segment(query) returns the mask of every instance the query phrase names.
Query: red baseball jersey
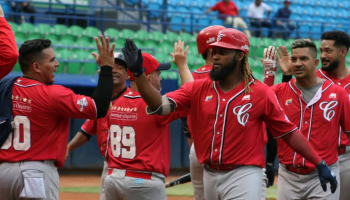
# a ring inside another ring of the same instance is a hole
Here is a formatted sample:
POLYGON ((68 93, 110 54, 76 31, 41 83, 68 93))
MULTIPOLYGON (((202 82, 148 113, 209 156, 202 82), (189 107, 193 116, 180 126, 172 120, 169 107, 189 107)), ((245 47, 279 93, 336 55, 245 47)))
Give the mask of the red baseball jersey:
POLYGON ((212 69, 212 65, 204 65, 193 72, 192 75, 195 80, 200 79, 207 78, 209 77, 209 73, 210 73, 212 69))
MULTIPOLYGON (((230 3, 225 3, 222 1, 221 1, 217 3, 211 8, 213 11, 217 11, 220 13, 218 14, 226 15, 237 16, 237 13, 239 10, 233 1, 228 2, 230 3)), ((225 18, 224 16, 223 18, 225 18)))
POLYGON ((1 148, 0 153, 0 162, 15 162, 28 160, 32 161, 45 160, 55 160, 58 168, 63 166, 68 140, 70 118, 87 118, 96 119, 97 112, 94 101, 89 97, 81 95, 77 95, 71 90, 62 86, 56 85, 52 85, 48 86, 35 80, 22 77, 16 80, 12 90, 12 112, 14 119, 14 131, 9 136, 5 143, 1 148))
MULTIPOLYGON (((88 134, 92 136, 96 134, 97 136, 97 140, 100 151, 102 156, 106 157, 107 142, 109 130, 108 120, 109 120, 110 109, 109 108, 107 115, 104 117, 96 120, 88 119, 85 122, 81 127, 82 130, 88 134)), ((126 90, 125 90, 123 94, 121 94, 121 95, 125 94, 126 90)), ((113 105, 113 103, 116 99, 115 98, 112 102, 113 105)))
MULTIPOLYGON (((317 72, 317 76, 332 82, 335 84, 340 86, 344 88, 348 94, 350 99, 350 87, 347 86, 350 86, 350 75, 348 75, 344 78, 343 79, 339 79, 330 75, 325 71, 324 71, 321 69, 320 68, 317 72)), ((350 142, 346 134, 341 131, 341 128, 339 131, 339 141, 338 139, 339 146, 349 146, 350 144, 350 142)))
POLYGON ((17 48, 14 35, 11 29, 11 27, 7 22, 5 18, 1 17, 0 18, 0 79, 1 79, 8 74, 12 70, 15 65, 17 61, 18 55, 17 48))
MULTIPOLYGON (((300 131, 314 148, 322 159, 325 160, 328 165, 335 163, 338 159, 338 154, 337 150, 339 130, 340 126, 349 133, 350 129, 350 117, 346 113, 349 108, 349 97, 344 89, 335 85, 326 79, 322 86, 315 95, 313 99, 308 104, 303 100, 301 91, 295 86, 295 78, 290 81, 291 82, 278 84, 272 87, 276 94, 281 106, 290 120, 297 125, 300 131)), ((290 166, 299 167, 315 168, 315 166, 297 153, 292 149, 282 140, 277 140, 278 150, 278 155, 280 162, 290 166)))
POLYGON ((265 167, 265 160, 264 149, 265 143, 264 139, 263 122, 266 122, 267 127, 275 138, 281 137, 297 129, 295 125, 289 122, 279 105, 275 95, 271 89, 259 81, 252 81, 249 83, 252 90, 252 93, 245 93, 244 85, 244 81, 230 92, 224 93, 218 86, 217 82, 208 78, 193 81, 186 84, 178 90, 166 94, 166 96, 176 104, 176 111, 185 112, 189 111, 193 129, 193 137, 196 153, 199 163, 205 163, 210 162, 220 164, 245 165, 255 165, 262 168, 265 167))
POLYGON ((169 122, 181 117, 176 113, 167 116, 149 115, 145 112, 147 106, 138 92, 132 91, 129 87, 125 94, 114 101, 109 117, 110 134, 108 144, 108 155, 107 159, 109 168, 125 169, 141 171, 155 172, 163 174, 167 176, 169 172, 170 162, 170 133, 169 122))

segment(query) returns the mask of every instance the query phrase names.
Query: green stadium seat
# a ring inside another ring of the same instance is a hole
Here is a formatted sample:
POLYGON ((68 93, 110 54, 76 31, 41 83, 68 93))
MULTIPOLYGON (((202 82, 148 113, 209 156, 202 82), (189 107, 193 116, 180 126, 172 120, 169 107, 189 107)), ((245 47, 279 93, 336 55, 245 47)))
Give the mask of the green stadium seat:
POLYGON ((81 60, 84 61, 89 59, 89 55, 90 53, 86 51, 82 50, 84 49, 80 49, 75 52, 76 58, 77 60, 81 60))
POLYGON ((57 71, 54 73, 62 74, 64 71, 64 63, 61 64, 60 62, 60 65, 57 67, 57 71))
POLYGON ((29 23, 22 23, 20 27, 20 31, 23 33, 27 33, 26 34, 30 33, 34 33, 35 31, 35 26, 33 24, 29 23))
POLYGON ((12 71, 19 72, 21 72, 21 68, 20 67, 19 62, 17 62, 14 67, 12 71))
POLYGON ((189 55, 188 58, 188 65, 193 66, 191 67, 195 67, 197 63, 198 59, 198 57, 193 55, 189 55))
POLYGON ((264 49, 267 47, 264 46, 262 46, 255 49, 255 56, 258 58, 263 58, 264 49))
POLYGON ((159 46, 156 42, 151 40, 146 40, 148 41, 144 41, 144 46, 145 48, 149 48, 153 49, 157 52, 159 48, 159 46))
POLYGON ((83 35, 83 33, 84 29, 81 27, 76 25, 72 25, 69 29, 70 36, 71 35, 72 35, 76 37, 79 37, 83 35))
POLYGON ((83 65, 83 74, 88 75, 95 75, 97 73, 98 69, 98 65, 94 62, 93 63, 91 62, 84 62, 83 65))
POLYGON ((20 30, 18 30, 19 28, 17 24, 13 22, 8 22, 8 23, 11 27, 11 28, 14 33, 16 33, 20 30))
POLYGON ((129 29, 123 29, 121 32, 120 30, 119 37, 124 39, 129 38, 134 38, 135 33, 133 33, 135 32, 129 29))
POLYGON ((56 54, 56 58, 59 59, 65 59, 65 60, 69 59, 73 59, 73 55, 72 51, 64 48, 65 49, 59 49, 61 50, 57 49, 57 51, 55 48, 56 54))
POLYGON ((276 38, 274 41, 274 45, 275 47, 279 47, 280 45, 285 46, 287 45, 287 41, 281 38, 276 38))
POLYGON ((261 46, 260 39, 260 38, 255 37, 251 37, 249 38, 250 46, 253 48, 261 46))
POLYGON ((87 41, 78 39, 76 45, 79 47, 91 47, 91 43, 87 41))
POLYGON ((58 39, 57 35, 51 34, 47 35, 43 38, 45 39, 49 39, 53 45, 57 45, 58 43, 58 39))
POLYGON ((89 26, 85 28, 85 35, 91 38, 98 37, 99 37, 100 34, 101 36, 101 33, 99 29, 95 27, 94 27, 89 26))
POLYGON ((150 39, 157 41, 161 41, 160 42, 163 40, 165 36, 162 32, 158 31, 154 31, 150 33, 150 39))
POLYGON ((195 41, 193 36, 191 34, 184 32, 182 33, 180 33, 180 39, 186 43, 184 44, 189 43, 193 41, 195 41))
POLYGON ((68 62, 67 65, 67 71, 66 69, 67 74, 80 74, 81 70, 81 63, 79 62, 68 62))
POLYGON ((119 38, 119 30, 113 28, 109 28, 105 30, 104 33, 105 37, 109 37, 109 38, 114 40, 119 38))
POLYGON ((148 40, 150 37, 150 33, 146 31, 142 30, 140 30, 136 32, 136 38, 140 40, 148 40))
POLYGON ((177 34, 173 32, 168 31, 166 34, 166 40, 172 42, 176 42, 180 39, 179 38, 178 34, 177 34))
POLYGON ((67 46, 74 46, 74 42, 75 43, 73 40, 65 39, 61 39, 59 42, 60 45, 67 46))
POLYGON ((163 63, 169 62, 168 61, 168 57, 172 57, 171 56, 163 53, 157 53, 155 56, 158 62, 163 63))
POLYGON ((174 52, 174 46, 170 44, 172 43, 168 42, 165 42, 164 40, 160 46, 159 44, 160 48, 159 50, 164 54, 167 54, 168 55, 173 52, 174 52))
POLYGON ((116 43, 116 48, 123 48, 125 45, 125 41, 126 40, 122 39, 118 38, 120 39, 114 41, 115 45, 116 43))
POLYGON ((29 35, 28 33, 27 40, 40 39, 42 38, 42 35, 38 33, 30 33, 29 35))
POLYGON ((46 24, 38 24, 36 28, 37 32, 38 33, 44 36, 49 35, 50 35, 52 31, 51 31, 52 29, 50 25, 46 24))
POLYGON ((262 47, 267 48, 269 46, 274 45, 274 40, 270 38, 266 37, 262 38, 261 39, 261 43, 262 47))
POLYGON ((58 35, 67 35, 69 31, 68 32, 68 27, 64 25, 60 24, 57 24, 53 26, 53 34, 58 35))
POLYGON ((177 79, 178 77, 178 76, 177 72, 173 71, 162 71, 160 75, 162 79, 177 79))
POLYGON ((83 35, 77 39, 79 40, 83 40, 90 43, 91 42, 93 41, 95 43, 94 39, 85 35, 83 35))
POLYGON ((60 40, 68 40, 72 41, 72 45, 75 41, 75 40, 74 36, 70 35, 64 35, 60 37, 60 40))
POLYGON ((15 34, 15 38, 16 42, 22 43, 25 42, 26 38, 25 40, 25 34, 20 32, 16 32, 15 34))
POLYGON ((312 41, 316 44, 316 48, 319 49, 321 45, 321 41, 319 40, 314 40, 316 41, 312 41))

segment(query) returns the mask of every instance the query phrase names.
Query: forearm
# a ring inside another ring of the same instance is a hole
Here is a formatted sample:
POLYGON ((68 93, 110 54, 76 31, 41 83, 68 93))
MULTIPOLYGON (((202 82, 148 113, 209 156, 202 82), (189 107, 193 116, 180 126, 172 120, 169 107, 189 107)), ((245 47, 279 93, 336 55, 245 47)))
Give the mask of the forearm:
POLYGON ((178 66, 180 76, 181 80, 181 85, 183 85, 194 80, 192 75, 188 67, 187 63, 182 66, 178 66))
POLYGON ((145 102, 152 111, 157 110, 162 104, 162 96, 158 90, 154 87, 151 84, 147 79, 146 75, 144 73, 138 77, 135 78, 138 90, 142 97, 145 102))
POLYGON ((273 86, 275 77, 275 74, 271 75, 265 75, 264 82, 266 85, 270 87, 273 86))
POLYGON ((67 151, 72 151, 77 148, 81 146, 87 142, 88 140, 88 139, 80 130, 75 136, 69 143, 67 149, 69 150, 67 151))
POLYGON ((266 163, 274 163, 275 160, 277 155, 277 143, 276 141, 268 130, 267 129, 268 141, 266 146, 267 154, 266 159, 266 163))
POLYGON ((312 146, 301 133, 297 130, 293 132, 282 137, 283 140, 293 149, 300 155, 316 166, 317 165, 321 162, 321 158, 312 146))
POLYGON ((113 90, 113 85, 112 68, 108 66, 102 66, 101 69, 99 77, 98 84, 93 93, 91 97, 94 99, 96 105, 97 111, 97 118, 101 118, 105 116, 106 116, 107 113, 109 108, 111 98, 113 90))

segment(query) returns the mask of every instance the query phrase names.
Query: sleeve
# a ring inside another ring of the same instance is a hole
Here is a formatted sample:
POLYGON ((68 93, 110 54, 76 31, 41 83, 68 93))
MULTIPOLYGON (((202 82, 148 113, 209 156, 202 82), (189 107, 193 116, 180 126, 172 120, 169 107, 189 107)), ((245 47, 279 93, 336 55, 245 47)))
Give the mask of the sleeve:
POLYGON ((340 120, 341 125, 343 132, 349 134, 350 132, 350 116, 348 113, 348 112, 350 108, 350 97, 345 90, 346 89, 341 88, 341 89, 342 90, 337 93, 340 94, 340 97, 343 103, 342 104, 340 120))
POLYGON ((263 8, 264 6, 265 11, 272 11, 272 8, 266 4, 264 3, 262 3, 263 8))
POLYGON ((217 11, 219 6, 219 3, 216 3, 215 5, 211 7, 212 12, 213 11, 217 11))
POLYGON ((81 130, 86 133, 92 136, 93 135, 95 135, 97 131, 96 128, 97 121, 95 120, 93 120, 87 119, 81 127, 81 130))
POLYGON ((172 92, 167 93, 166 95, 170 101, 171 100, 175 105, 176 107, 174 111, 179 113, 180 117, 186 117, 189 111, 192 93, 193 85, 197 82, 195 81, 191 81, 193 82, 189 82, 184 85, 180 87, 181 88, 172 92))
POLYGON ((254 17, 254 13, 253 8, 251 3, 248 8, 247 16, 253 18, 254 17))
POLYGON ((0 17, 0 79, 1 79, 8 74, 12 70, 16 63, 18 58, 17 46, 16 45, 14 33, 12 31, 11 27, 7 22, 5 18, 0 17))
POLYGON ((51 111, 56 114, 72 118, 89 119, 96 119, 97 115, 96 105, 93 99, 87 96, 81 95, 76 94, 71 90, 62 86, 56 85, 52 85, 54 86, 50 86, 48 96, 49 94, 49 107, 51 111))
POLYGON ((277 97, 273 92, 271 88, 267 88, 264 111, 263 118, 266 124, 267 128, 275 139, 279 138, 296 130, 297 128, 293 123, 289 121, 288 117, 285 114, 278 102, 277 97))
POLYGON ((235 3, 232 1, 231 1, 233 6, 233 10, 236 12, 240 11, 239 10, 235 3))

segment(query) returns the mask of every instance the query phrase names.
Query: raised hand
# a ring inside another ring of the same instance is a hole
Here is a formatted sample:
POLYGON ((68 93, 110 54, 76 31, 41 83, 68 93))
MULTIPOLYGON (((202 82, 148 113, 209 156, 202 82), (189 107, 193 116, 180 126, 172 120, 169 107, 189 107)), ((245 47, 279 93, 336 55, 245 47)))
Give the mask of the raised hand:
POLYGON ((101 35, 100 34, 101 44, 100 42, 98 38, 99 37, 95 37, 95 40, 97 48, 99 52, 99 54, 98 54, 94 52, 91 54, 95 57, 96 63, 100 66, 108 66, 112 67, 114 64, 114 55, 113 53, 115 48, 115 44, 114 42, 111 48, 110 45, 110 41, 108 37, 106 37, 106 39, 101 35))
POLYGON ((128 69, 133 73, 134 77, 138 77, 143 74, 144 70, 142 67, 143 63, 143 59, 141 50, 137 48, 137 47, 132 39, 126 39, 125 46, 122 50, 124 54, 127 66, 128 69))
POLYGON ((283 73, 283 75, 292 75, 293 73, 293 71, 291 65, 291 59, 288 52, 287 48, 284 46, 280 45, 279 49, 277 46, 277 49, 278 55, 277 60, 278 62, 281 70, 283 73))
POLYGON ((187 60, 187 54, 189 47, 190 46, 186 46, 186 48, 184 51, 184 42, 180 40, 179 41, 174 43, 174 53, 170 53, 173 59, 173 62, 179 67, 187 66, 188 61, 187 60))
POLYGON ((264 52, 263 59, 260 59, 260 62, 262 63, 264 70, 265 77, 266 76, 273 76, 275 75, 276 67, 276 63, 277 53, 274 46, 269 46, 269 47, 264 49, 264 52))

